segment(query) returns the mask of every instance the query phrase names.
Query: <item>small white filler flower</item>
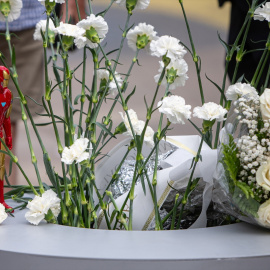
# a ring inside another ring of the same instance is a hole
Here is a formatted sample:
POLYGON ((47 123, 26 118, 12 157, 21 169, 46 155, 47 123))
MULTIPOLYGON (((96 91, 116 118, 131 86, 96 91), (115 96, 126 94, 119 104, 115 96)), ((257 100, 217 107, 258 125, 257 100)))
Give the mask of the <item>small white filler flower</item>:
POLYGON ((51 190, 47 190, 41 195, 43 196, 38 196, 36 195, 32 201, 28 202, 27 207, 29 210, 25 215, 26 220, 30 222, 31 224, 38 225, 45 217, 49 210, 51 210, 56 219, 60 212, 60 200, 55 192, 51 190))
POLYGON ((4 205, 0 203, 0 224, 8 217, 7 213, 6 213, 4 205))
POLYGON ((150 44, 151 55, 155 56, 160 57, 166 56, 172 60, 183 58, 187 51, 185 50, 183 46, 179 44, 179 40, 173 37, 167 35, 159 37, 157 40, 153 40, 150 44))
POLYGON ((21 10, 23 6, 22 0, 0 0, 0 21, 6 21, 6 16, 8 20, 8 22, 11 22, 19 18, 20 14, 21 14, 21 10))
MULTIPOLYGON (((40 20, 36 25, 35 31, 33 35, 33 39, 36 40, 41 40, 42 42, 41 30, 45 36, 47 20, 40 20)), ((55 36, 57 32, 57 31, 54 25, 52 20, 50 19, 49 18, 48 32, 48 36, 51 41, 53 41, 55 36)))
POLYGON ((185 120, 189 119, 191 116, 191 106, 185 104, 185 99, 179 96, 173 95, 171 95, 171 96, 163 98, 163 100, 158 102, 157 107, 159 107, 159 112, 165 114, 168 119, 171 123, 175 124, 179 123, 180 124, 185 124, 185 120))
POLYGON ((258 20, 262 21, 265 20, 269 22, 270 22, 270 2, 266 2, 262 7, 259 7, 255 10, 254 15, 254 20, 258 20))
POLYGON ((139 23, 135 28, 130 30, 127 35, 126 37, 127 39, 128 46, 135 51, 138 49, 142 49, 146 48, 146 49, 149 53, 150 49, 150 43, 152 40, 156 40, 157 39, 156 34, 158 33, 154 31, 154 27, 145 23, 139 23))
POLYGON ((256 90, 256 89, 249 84, 243 83, 235 83, 237 84, 230 85, 227 90, 225 95, 226 95, 227 100, 237 101, 236 100, 243 96, 247 96, 247 98, 251 98, 259 96, 256 90))
POLYGON ((77 26, 85 30, 85 31, 82 35, 78 35, 74 41, 76 46, 80 49, 87 45, 91 48, 95 48, 98 47, 98 43, 100 43, 105 37, 108 31, 108 25, 104 18, 100 16, 96 16, 92 13, 91 15, 77 23, 77 26))
POLYGON ((209 103, 204 103, 202 107, 195 107, 193 111, 193 116, 204 120, 209 121, 217 120, 218 122, 223 121, 226 119, 224 118, 227 113, 227 110, 225 109, 220 105, 213 102, 207 102, 209 103))

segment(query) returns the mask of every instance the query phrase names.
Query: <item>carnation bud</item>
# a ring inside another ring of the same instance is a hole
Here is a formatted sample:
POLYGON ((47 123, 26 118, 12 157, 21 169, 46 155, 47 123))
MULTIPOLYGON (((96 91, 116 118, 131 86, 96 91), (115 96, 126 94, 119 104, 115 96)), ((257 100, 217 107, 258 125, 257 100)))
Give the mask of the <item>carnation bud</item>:
POLYGON ((134 9, 136 5, 138 0, 126 0, 126 7, 128 11, 128 13, 132 14, 132 12, 134 9))
POLYGON ((89 30, 86 30, 86 36, 91 42, 96 43, 100 43, 100 41, 97 31, 96 32, 95 28, 91 27, 90 28, 89 30))
POLYGON ((137 38, 137 40, 136 45, 138 49, 142 49, 146 47, 149 42, 149 40, 148 36, 144 34, 145 35, 140 35, 142 36, 138 35, 137 38))
POLYGON ((171 84, 174 82, 177 76, 177 70, 173 69, 175 68, 171 68, 167 70, 167 74, 166 77, 168 83, 171 84))
POLYGON ((121 134, 122 134, 127 131, 127 129, 124 123, 125 122, 121 122, 115 129, 114 135, 121 134))
POLYGON ((9 15, 11 7, 10 8, 10 4, 9 1, 5 2, 1 1, 0 4, 0 10, 2 14, 6 17, 9 15))
POLYGON ((56 4, 55 1, 50 2, 50 0, 46 0, 45 2, 46 14, 49 15, 51 14, 54 9, 56 4))

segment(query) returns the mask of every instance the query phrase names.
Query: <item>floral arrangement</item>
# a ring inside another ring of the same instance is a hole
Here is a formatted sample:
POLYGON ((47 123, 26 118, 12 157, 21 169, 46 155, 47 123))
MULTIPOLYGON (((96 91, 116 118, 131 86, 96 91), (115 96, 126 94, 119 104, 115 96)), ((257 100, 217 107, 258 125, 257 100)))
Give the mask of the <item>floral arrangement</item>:
MULTIPOLYGON (((50 119, 48 123, 53 126, 59 157, 62 163, 62 172, 55 171, 36 124, 28 108, 28 102, 19 85, 16 74, 16 59, 10 44, 8 22, 16 17, 13 12, 13 2, 1 0, 0 9, 7 26, 6 39, 9 44, 12 61, 11 78, 15 83, 21 103, 22 117, 25 127, 33 165, 35 169, 39 185, 35 187, 28 178, 17 159, 6 146, 6 153, 19 168, 24 175, 28 185, 16 187, 5 198, 11 197, 18 202, 22 202, 29 210, 25 217, 30 223, 37 225, 44 219, 48 222, 84 228, 98 228, 98 218, 100 211, 104 215, 108 229, 115 229, 117 224, 123 229, 132 230, 135 193, 135 186, 139 180, 145 193, 145 185, 149 188, 155 216, 155 230, 161 230, 168 217, 162 220, 160 216, 160 206, 157 199, 157 186, 158 154, 161 141, 166 140, 166 134, 173 124, 184 124, 189 120, 201 136, 201 142, 191 165, 189 177, 184 196, 176 194, 173 209, 169 214, 172 218, 171 230, 179 227, 185 206, 190 195, 196 187, 198 180, 195 176, 196 165, 200 162, 203 142, 213 149, 217 148, 219 140, 219 132, 226 119, 226 115, 230 109, 229 94, 239 96, 252 86, 233 84, 225 97, 226 66, 222 87, 213 82, 221 94, 220 104, 205 101, 200 72, 200 58, 196 52, 183 1, 179 1, 187 27, 191 48, 183 44, 177 38, 167 35, 159 37, 153 26, 142 22, 132 28, 129 23, 133 12, 137 9, 145 9, 150 4, 150 0, 111 0, 107 8, 98 15, 94 15, 91 1, 88 2, 90 14, 83 20, 78 9, 79 22, 75 25, 66 22, 61 22, 55 13, 55 4, 65 1, 40 1, 46 8, 47 20, 37 23, 34 39, 43 41, 45 69, 45 90, 43 101, 45 116, 50 119), (130 89, 128 83, 133 67, 138 62, 140 50, 145 50, 153 56, 160 59, 160 68, 152 83, 157 83, 150 102, 145 99, 146 113, 145 120, 140 120, 134 110, 128 106, 136 89, 130 89), (96 166, 106 155, 104 148, 111 140, 117 138, 122 133, 130 138, 125 154, 113 173, 106 189, 101 191, 96 178, 96 166), (202 106, 198 106, 193 109, 193 116, 202 119, 202 127, 197 127, 191 120, 191 108, 182 97, 175 94, 179 87, 184 87, 187 79, 188 66, 184 58, 187 53, 191 54, 197 73, 198 85, 202 106), (105 17, 114 3, 123 7, 123 11, 128 13, 118 49, 107 53, 104 41, 109 30, 105 17), (130 151, 135 151, 135 162, 131 186, 121 207, 117 205, 110 189, 111 185, 117 180, 117 175, 130 151), (28 117, 43 151, 43 160, 51 185, 42 182, 39 172, 31 138, 28 133, 28 117), (75 78, 77 68, 70 68, 68 56, 69 50, 74 45, 83 51, 82 66, 83 71, 81 81, 75 78), (125 73, 118 73, 117 69, 125 39, 135 55, 125 73), (55 115, 51 101, 57 89, 62 96, 63 116, 55 115), (119 103, 122 109, 119 115, 122 119, 121 123, 115 127, 111 114, 119 103), (81 94, 73 98, 72 83, 75 79, 81 83, 81 94), (94 70, 88 71, 86 67, 87 52, 91 53, 94 70), (154 159, 154 169, 150 179, 146 169, 147 164, 151 158, 154 159), (149 125, 153 116, 160 119, 156 132, 149 125), (108 115, 102 115, 102 107, 106 101, 111 101, 108 115), (53 69, 55 76, 55 84, 48 76, 49 64, 53 69), (21 195, 30 190, 35 195, 34 199, 28 199, 21 195), (93 77, 91 86, 86 85, 86 78, 89 74, 93 77), (52 57, 48 59, 47 52, 48 47, 52 49, 52 57), (55 50, 53 46, 56 34, 59 40, 55 50), (59 128, 64 129, 64 137, 60 139, 59 128), (157 101, 157 94, 162 91, 164 97, 157 101), (147 155, 142 154, 145 147, 150 149, 147 155), (216 136, 213 135, 213 126, 216 125, 216 136), (113 212, 108 211, 110 205, 114 206, 113 212), (128 205, 128 215, 124 212, 128 205)), ((261 19, 268 7, 267 3, 261 9, 254 0, 243 28, 248 30, 248 21, 254 18, 261 19)), ((227 46, 227 64, 235 53, 244 55, 245 39, 238 38, 232 46, 227 46)), ((243 181, 234 181, 241 190, 247 190, 250 197, 255 191, 248 187, 250 179, 243 181)), ((256 195, 264 202, 268 193, 264 192, 263 198, 259 196, 265 184, 261 188, 257 188, 256 195)), ((264 128, 254 132, 254 136, 259 132, 266 133, 268 120, 264 120, 264 128)), ((239 103, 239 114, 244 114, 242 103, 248 105, 243 101, 239 103)), ((252 110, 258 110, 257 100, 253 99, 252 110)), ((234 146, 235 158, 240 161, 240 155, 234 146)), ((16 0, 14 6, 20 6, 21 0, 16 0)), ((246 169, 239 164, 240 173, 246 169)), ((1 55, 0 60, 5 66, 5 60, 1 55)), ((252 127, 253 121, 262 122, 251 118, 252 127)), ((223 159, 223 164, 229 163, 223 159)), ((255 168, 259 167, 263 160, 255 168)), ((224 46, 224 41, 220 39, 224 46)), ((230 172, 230 167, 226 168, 230 172)))

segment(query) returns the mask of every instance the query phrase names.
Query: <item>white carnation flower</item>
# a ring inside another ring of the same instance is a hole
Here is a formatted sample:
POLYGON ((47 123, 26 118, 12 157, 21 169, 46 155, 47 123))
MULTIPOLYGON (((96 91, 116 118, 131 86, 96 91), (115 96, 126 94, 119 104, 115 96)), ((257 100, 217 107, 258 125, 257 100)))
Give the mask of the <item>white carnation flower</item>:
MULTIPOLYGON (((114 79, 113 80, 109 82, 108 89, 108 94, 110 94, 114 96, 118 93, 117 85, 118 84, 119 87, 121 88, 123 81, 121 75, 116 72, 115 71, 115 76, 117 83, 117 84, 116 83, 114 79)), ((107 83, 110 79, 110 74, 108 70, 100 69, 97 72, 97 76, 98 80, 106 80, 107 83)))
MULTIPOLYGON (((40 20, 36 25, 35 31, 33 35, 34 40, 41 40, 42 42, 41 30, 45 35, 47 20, 40 20)), ((49 21, 48 30, 52 32, 50 33, 54 33, 55 36, 57 32, 57 31, 54 25, 52 20, 50 18, 49 21)))
POLYGON ((254 20, 258 20, 262 21, 265 20, 269 22, 270 22, 270 2, 266 2, 264 6, 263 4, 262 7, 259 7, 255 10, 254 15, 254 20))
MULTIPOLYGON (((177 87, 181 87, 185 85, 185 83, 188 78, 187 72, 188 70, 188 66, 185 60, 183 59, 177 59, 175 60, 170 62, 168 66, 166 68, 166 72, 172 68, 175 70, 176 70, 176 77, 173 83, 170 84, 169 89, 172 90, 176 89, 177 87)), ((160 73, 154 76, 155 82, 158 82, 161 75, 161 73, 164 67, 164 63, 161 61, 159 61, 160 65, 159 72, 160 73)), ((166 86, 168 82, 166 77, 165 75, 162 81, 162 85, 166 86)))
MULTIPOLYGON (((7 17, 8 17, 8 22, 11 22, 19 18, 21 14, 21 10, 23 6, 22 0, 1 0, 0 3, 9 3, 10 9, 10 10, 7 17)), ((0 21, 6 21, 5 17, 0 11, 0 21)))
MULTIPOLYGON (((135 8, 136 9, 145 9, 149 6, 150 2, 150 0, 137 0, 137 2, 135 8)), ((126 0, 116 0, 115 2, 120 6, 126 7, 126 0)))
POLYGON ((137 43, 138 37, 140 37, 144 35, 147 37, 148 41, 148 43, 145 47, 148 52, 150 49, 150 43, 152 40, 156 40, 157 39, 156 34, 158 33, 154 31, 154 27, 152 25, 148 25, 145 23, 139 23, 135 28, 130 30, 127 35, 126 37, 127 39, 128 46, 135 51, 137 50, 137 43))
POLYGON ((207 102, 209 103, 204 103, 202 107, 195 107, 193 111, 193 116, 204 120, 209 121, 216 120, 220 122, 225 120, 224 116, 227 114, 227 110, 222 107, 222 106, 212 102, 207 102))
POLYGON ((84 34, 78 35, 75 40, 75 44, 79 49, 85 47, 83 46, 87 45, 91 48, 95 48, 98 47, 98 43, 94 43, 87 38, 85 33, 86 33, 86 31, 92 29, 90 28, 94 28, 97 33, 100 40, 100 42, 104 39, 108 31, 108 25, 102 16, 97 16, 97 17, 93 14, 91 14, 91 15, 77 23, 77 26, 85 30, 84 34))
POLYGON ((58 198, 56 193, 51 190, 50 190, 43 192, 42 196, 38 196, 36 195, 32 201, 28 202, 27 207, 30 211, 29 211, 25 214, 25 218, 32 224, 37 225, 44 219, 46 214, 47 214, 50 208, 55 218, 59 215, 60 211, 60 199, 58 198))
MULTIPOLYGON (((141 120, 139 120, 135 111, 131 109, 129 109, 128 112, 135 135, 141 135, 142 132, 145 125, 145 122, 141 120)), ((148 126, 147 126, 144 138, 145 143, 150 147, 153 147, 154 145, 154 139, 153 141, 154 132, 152 128, 148 126)), ((127 130, 128 131, 124 134, 132 137, 132 133, 131 128, 129 123, 128 118, 126 114, 124 116, 120 111, 120 114, 127 130)))
POLYGON ((185 55, 187 51, 185 50, 183 46, 179 44, 179 40, 173 37, 165 35, 160 37, 156 40, 153 40, 150 44, 151 55, 159 57, 165 56, 173 60, 181 58, 185 55))
POLYGON ((85 30, 81 28, 76 25, 74 25, 66 23, 60 22, 60 26, 56 28, 56 30, 59 34, 67 36, 73 37, 77 38, 75 37, 85 34, 85 30))
POLYGON ((185 99, 179 96, 172 95, 172 96, 167 97, 163 98, 163 100, 158 102, 157 107, 159 107, 159 112, 165 114, 171 123, 175 124, 179 123, 181 124, 185 124, 185 120, 190 118, 191 116, 191 106, 189 105, 185 105, 185 99))
MULTIPOLYGON (((67 147, 65 147, 62 153, 62 156, 61 161, 68 165, 72 164, 75 160, 77 164, 78 163, 82 162, 84 160, 89 159, 90 155, 90 153, 88 152, 86 152, 89 141, 87 138, 85 138, 81 137, 81 138, 75 140, 75 141, 71 146, 67 147)), ((90 144, 90 148, 91 150, 91 146, 90 144)))
POLYGON ((0 224, 8 217, 7 213, 6 213, 4 205, 0 203, 0 224))
POLYGON ((229 86, 225 94, 228 101, 229 100, 235 101, 238 99, 243 96, 248 95, 248 99, 249 98, 257 97, 258 95, 256 89, 249 84, 243 83, 236 83, 236 84, 229 86))

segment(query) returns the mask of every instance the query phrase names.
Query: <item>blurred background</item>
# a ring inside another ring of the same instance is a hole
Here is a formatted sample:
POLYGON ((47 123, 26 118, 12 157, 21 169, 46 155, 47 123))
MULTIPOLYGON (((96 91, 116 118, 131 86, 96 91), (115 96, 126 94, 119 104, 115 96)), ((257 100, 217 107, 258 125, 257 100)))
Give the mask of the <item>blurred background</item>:
MULTIPOLYGON (((192 34, 197 54, 201 57, 202 62, 201 73, 206 102, 212 101, 219 102, 219 91, 206 79, 205 74, 212 80, 221 86, 224 70, 224 64, 225 52, 217 37, 219 32, 221 36, 225 41, 227 38, 227 31, 229 26, 230 10, 230 4, 225 5, 222 9, 218 7, 217 0, 185 0, 184 4, 189 21, 192 34)), ((166 35, 170 35, 179 39, 190 48, 188 36, 180 5, 177 0, 151 0, 150 5, 146 10, 140 11, 134 11, 130 22, 136 25, 141 22, 145 22, 154 26, 159 36, 166 35)), ((145 120, 146 110, 144 100, 144 95, 150 104, 156 85, 153 78, 158 72, 159 65, 157 57, 152 57, 144 52, 140 52, 138 59, 141 66, 135 65, 129 81, 128 92, 129 94, 136 84, 136 93, 129 103, 129 107, 136 111, 140 120, 145 120)), ((119 47, 122 31, 119 29, 124 27, 126 16, 126 10, 114 4, 112 9, 106 14, 105 19, 108 23, 109 27, 109 32, 102 44, 107 43, 105 50, 106 52, 119 47)), ((189 67, 188 76, 189 78, 184 87, 173 90, 173 94, 182 96, 186 99, 186 104, 190 104, 193 108, 201 105, 199 90, 195 66, 190 55, 187 53, 185 57, 189 67)), ((36 176, 32 165, 23 123, 20 123, 18 133, 17 140, 14 144, 14 152, 25 171, 31 181, 35 182, 36 176)), ((40 127, 40 132, 42 137, 56 170, 61 174, 60 165, 60 159, 55 142, 54 133, 51 127, 40 127)), ((135 53, 129 48, 126 42, 120 60, 121 65, 118 65, 117 72, 121 73, 125 73, 130 65, 135 53)), ((41 174, 44 178, 43 181, 48 182, 42 159, 42 153, 32 129, 30 129, 31 135, 41 174)), ((197 131, 188 123, 185 125, 173 125, 173 129, 169 131, 168 135, 184 135, 197 134, 197 131)), ((69 61, 72 69, 81 63, 83 51, 78 49, 70 53, 69 61)), ((108 0, 92 0, 93 10, 95 14, 104 10, 110 1, 108 0)), ((55 114, 63 116, 62 110, 59 104, 61 96, 57 93, 52 96, 52 100, 55 114)), ((93 70, 91 64, 87 65, 87 84, 91 86, 91 78, 93 74, 93 70)), ((119 113, 122 109, 118 108, 113 115, 114 126, 121 122, 121 118, 119 113)), ((157 126, 160 113, 156 113, 151 120, 150 125, 154 130, 157 126)), ((22 175, 18 172, 16 177, 18 184, 27 184, 22 175)), ((74 97, 80 93, 81 88, 79 84, 73 84, 74 97)), ((103 108, 104 116, 110 107, 110 100, 103 108)), ((36 117, 34 122, 39 123, 48 121, 40 117, 36 117)), ((120 140, 112 140, 111 144, 105 149, 108 150, 120 140)), ((75 75, 77 79, 81 79, 81 70, 77 70, 75 75)), ((165 90, 162 86, 158 101, 159 101, 165 90)), ((89 54, 87 59, 91 62, 91 55, 89 54)), ((200 121, 193 120, 200 126, 200 121)), ((53 78, 52 69, 49 75, 53 78)))

